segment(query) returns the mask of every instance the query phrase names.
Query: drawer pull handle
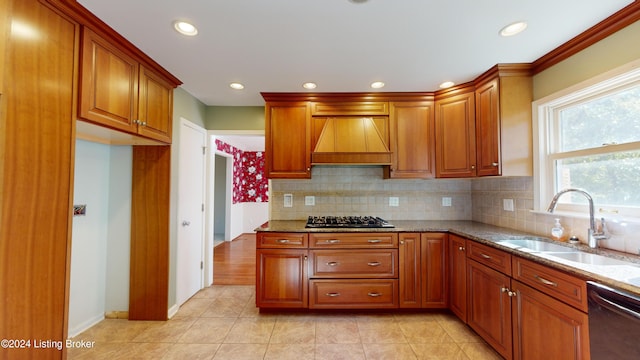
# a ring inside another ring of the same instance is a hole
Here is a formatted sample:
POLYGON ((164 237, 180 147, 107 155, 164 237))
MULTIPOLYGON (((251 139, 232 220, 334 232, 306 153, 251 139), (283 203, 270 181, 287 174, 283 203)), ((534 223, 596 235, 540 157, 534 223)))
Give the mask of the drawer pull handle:
POLYGON ((376 267, 381 265, 381 263, 376 261, 374 262, 368 262, 367 265, 372 267, 376 267))
POLYGON ((325 296, 332 297, 336 297, 340 296, 340 293, 332 292, 330 293, 326 293, 325 296))
POLYGON ((327 262, 327 265, 330 266, 336 266, 340 263, 333 261, 329 262, 327 262))
POLYGON ((370 239, 369 238, 368 243, 380 243, 383 241, 379 239, 370 239))
POLYGON ((558 284, 554 282, 543 278, 537 275, 535 275, 534 278, 543 284, 550 286, 557 287, 558 285, 558 284))
POLYGON ((287 239, 279 239, 275 241, 280 244, 284 244, 289 243, 289 240, 287 239))
POLYGON ((373 297, 378 297, 382 296, 382 294, 377 292, 370 292, 369 291, 368 296, 373 297))
POLYGON ((340 240, 338 239, 329 239, 324 242, 328 244, 333 244, 340 243, 340 240))
POLYGON ((491 259, 491 256, 487 255, 483 253, 479 254, 482 255, 480 256, 486 259, 491 259))

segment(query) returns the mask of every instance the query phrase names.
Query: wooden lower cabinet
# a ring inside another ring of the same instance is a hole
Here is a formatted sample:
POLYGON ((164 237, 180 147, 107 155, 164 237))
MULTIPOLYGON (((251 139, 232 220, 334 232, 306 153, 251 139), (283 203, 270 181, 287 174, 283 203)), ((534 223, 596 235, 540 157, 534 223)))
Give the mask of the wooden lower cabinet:
POLYGON ((256 306, 270 308, 307 308, 308 288, 308 277, 307 273, 308 253, 307 249, 258 249, 256 253, 256 306))
POLYGON ((510 277, 491 268, 469 259, 467 263, 468 271, 468 290, 469 294, 468 325, 474 330, 505 359, 512 359, 512 339, 511 298, 508 292, 510 288, 511 281, 510 277))
POLYGON ((399 276, 400 308, 446 308, 448 303, 447 258, 448 249, 446 233, 400 233, 399 238, 399 252, 400 264, 399 276))
POLYGON ((590 358, 589 351, 588 315, 545 294, 515 280, 512 283, 512 289, 515 294, 512 306, 513 330, 513 354, 515 359, 567 359, 582 360, 590 358))
POLYGON ((467 267, 466 244, 466 239, 454 234, 448 234, 449 258, 448 268, 449 290, 449 307, 452 312, 465 323, 467 322, 467 267))
POLYGON ((356 279, 334 280, 315 279, 310 281, 309 308, 314 309, 375 309, 398 308, 398 302, 397 279, 356 279))

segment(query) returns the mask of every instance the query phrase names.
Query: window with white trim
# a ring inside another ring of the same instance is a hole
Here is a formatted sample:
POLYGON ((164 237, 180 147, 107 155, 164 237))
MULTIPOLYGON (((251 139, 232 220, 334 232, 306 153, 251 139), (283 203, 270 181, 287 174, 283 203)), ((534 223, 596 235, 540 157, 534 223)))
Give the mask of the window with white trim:
MULTIPOLYGON (((598 217, 613 213, 625 216, 640 217, 640 66, 637 62, 584 83, 534 102, 534 162, 536 210, 544 211, 555 193, 566 188, 580 188, 592 195, 598 217)), ((557 211, 587 212, 585 196, 575 193, 567 193, 560 198, 557 211)))

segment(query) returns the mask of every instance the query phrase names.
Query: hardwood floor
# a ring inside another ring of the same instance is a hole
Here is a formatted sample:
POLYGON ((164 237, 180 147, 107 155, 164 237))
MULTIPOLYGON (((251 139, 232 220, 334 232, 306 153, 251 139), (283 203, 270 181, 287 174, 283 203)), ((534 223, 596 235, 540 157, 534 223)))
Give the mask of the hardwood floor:
POLYGON ((243 234, 231 241, 225 242, 215 247, 214 252, 213 285, 255 285, 256 239, 256 234, 243 234))

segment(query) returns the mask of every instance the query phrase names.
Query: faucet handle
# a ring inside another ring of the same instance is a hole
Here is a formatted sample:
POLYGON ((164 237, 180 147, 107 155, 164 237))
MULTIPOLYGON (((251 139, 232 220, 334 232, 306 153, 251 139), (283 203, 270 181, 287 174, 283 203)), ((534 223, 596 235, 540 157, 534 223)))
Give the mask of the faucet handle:
POLYGON ((608 232, 606 223, 604 217, 600 218, 600 223, 594 236, 596 236, 598 240, 602 240, 611 238, 610 237, 610 233, 608 232))

